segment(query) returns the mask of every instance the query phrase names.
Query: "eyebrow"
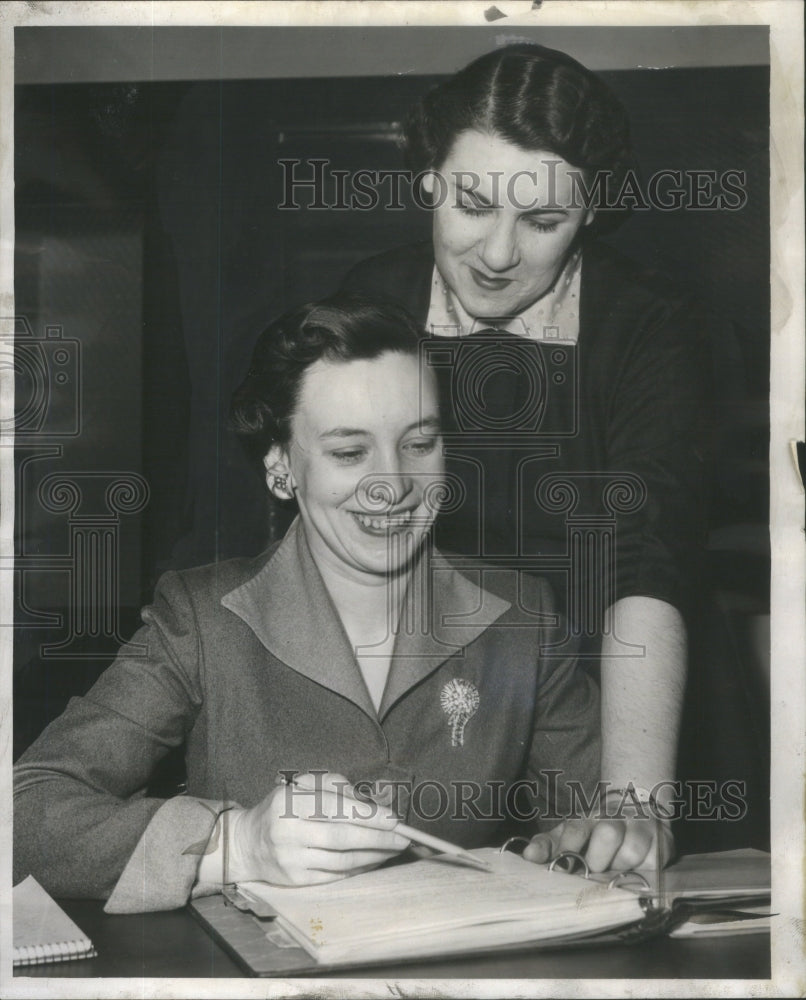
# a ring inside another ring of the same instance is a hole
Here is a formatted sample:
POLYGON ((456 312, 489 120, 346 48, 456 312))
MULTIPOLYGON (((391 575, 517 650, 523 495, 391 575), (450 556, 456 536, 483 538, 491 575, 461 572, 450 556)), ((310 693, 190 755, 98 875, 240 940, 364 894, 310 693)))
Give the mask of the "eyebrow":
MULTIPOLYGON (((318 439, 335 438, 345 438, 359 436, 369 436, 370 432, 364 429, 345 427, 336 427, 320 434, 318 439)), ((439 431, 441 424, 439 418, 435 416, 430 416, 421 420, 415 421, 406 428, 403 433, 407 433, 416 428, 433 431, 439 431)))
POLYGON ((522 213, 522 217, 545 216, 545 215, 560 216, 566 217, 569 214, 567 210, 560 207, 547 207, 543 208, 537 207, 522 213))
POLYGON ((441 429, 441 420, 436 416, 428 416, 412 425, 408 430, 418 427, 423 430, 440 431, 441 429))
MULTIPOLYGON (((457 180, 457 191, 472 199, 477 207, 494 208, 497 206, 485 196, 481 194, 474 188, 464 186, 462 180, 457 180)), ((569 213, 567 210, 560 207, 537 207, 522 212, 522 217, 529 217, 550 215, 567 217, 569 213)))
POLYGON ((319 435, 320 439, 332 437, 343 438, 361 435, 366 435, 368 432, 364 430, 345 427, 338 427, 324 432, 319 435))

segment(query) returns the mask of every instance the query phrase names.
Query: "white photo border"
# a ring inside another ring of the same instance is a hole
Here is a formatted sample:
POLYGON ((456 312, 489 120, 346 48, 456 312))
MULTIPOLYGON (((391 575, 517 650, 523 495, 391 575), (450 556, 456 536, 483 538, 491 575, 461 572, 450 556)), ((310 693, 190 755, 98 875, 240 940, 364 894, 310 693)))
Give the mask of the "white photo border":
MULTIPOLYGON (((740 4, 721 0, 555 0, 538 5, 498 0, 496 31, 516 34, 518 26, 575 27, 769 24, 771 63, 771 189, 772 308, 770 481, 772 562, 772 764, 771 803, 774 921, 772 944, 772 977, 770 981, 616 980, 405 980, 390 984, 380 980, 129 980, 12 978, 10 958, 11 810, 10 784, 12 697, 11 634, 0 635, 0 725, 3 734, 0 767, 0 813, 10 819, 0 827, 0 993, 7 997, 222 997, 389 996, 533 997, 548 996, 781 996, 802 994, 804 986, 804 762, 806 758, 806 670, 804 498, 790 443, 804 439, 804 306, 803 9, 799 0, 754 0, 740 4)), ((5 3, 0 11, 0 120, 3 124, 0 164, 0 317, 13 317, 13 253, 14 249, 13 148, 14 26, 45 25, 427 25, 487 25, 491 2, 326 2, 185 2, 5 3)), ((0 446, 0 492, 0 563, 5 569, 12 557, 14 471, 9 437, 0 446)), ((13 415, 13 372, 0 369, 0 419, 5 427, 13 415)), ((0 574, 0 621, 10 621, 13 612, 9 573, 0 574)))

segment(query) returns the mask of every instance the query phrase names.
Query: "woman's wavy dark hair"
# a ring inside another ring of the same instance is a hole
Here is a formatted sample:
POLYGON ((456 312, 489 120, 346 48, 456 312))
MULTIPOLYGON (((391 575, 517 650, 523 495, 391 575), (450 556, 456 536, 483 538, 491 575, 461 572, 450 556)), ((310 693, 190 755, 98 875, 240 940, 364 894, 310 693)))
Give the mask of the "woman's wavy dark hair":
POLYGON ((353 295, 339 294, 288 313, 270 325, 258 338, 247 375, 233 394, 230 411, 230 423, 252 459, 260 462, 273 444, 286 444, 290 436, 292 416, 297 408, 304 372, 318 360, 340 361, 369 360, 388 352, 418 356, 420 339, 425 335, 408 313, 399 305, 353 295))
MULTIPOLYGON (((628 170, 635 168, 627 113, 620 101, 598 76, 565 53, 535 44, 513 44, 482 56, 428 91, 411 110, 405 124, 404 138, 408 164, 415 175, 442 167, 457 137, 467 129, 496 135, 524 150, 543 150, 557 155, 582 171, 589 190, 597 172, 606 171, 611 190, 618 192, 628 170)), ((611 228, 627 213, 623 210, 610 210, 596 217, 594 228, 611 228)))

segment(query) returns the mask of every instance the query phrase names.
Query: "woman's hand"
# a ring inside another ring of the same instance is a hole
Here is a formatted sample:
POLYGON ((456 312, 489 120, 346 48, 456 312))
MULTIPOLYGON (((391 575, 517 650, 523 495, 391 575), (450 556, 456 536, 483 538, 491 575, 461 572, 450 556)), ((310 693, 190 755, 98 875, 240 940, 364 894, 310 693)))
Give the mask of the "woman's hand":
POLYGON ((409 839, 393 831, 398 819, 391 810, 373 803, 355 800, 348 780, 338 774, 312 775, 298 776, 294 785, 280 785, 251 809, 234 811, 230 821, 228 870, 232 881, 255 879, 286 885, 302 885, 331 882, 376 867, 409 846, 409 839))
POLYGON ((523 857, 536 863, 546 863, 562 852, 569 851, 582 855, 592 872, 629 870, 638 868, 653 869, 658 868, 658 857, 662 868, 674 857, 674 840, 668 820, 645 815, 636 815, 628 817, 592 819, 566 819, 550 831, 535 836, 524 850, 523 857), (658 851, 658 837, 661 845, 658 851))

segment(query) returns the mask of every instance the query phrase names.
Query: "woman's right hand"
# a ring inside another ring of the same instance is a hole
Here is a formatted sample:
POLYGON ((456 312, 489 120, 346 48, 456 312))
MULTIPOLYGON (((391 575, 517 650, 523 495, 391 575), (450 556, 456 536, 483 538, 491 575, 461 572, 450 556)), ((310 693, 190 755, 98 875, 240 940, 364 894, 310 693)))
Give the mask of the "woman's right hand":
POLYGON ((399 820, 389 808, 355 799, 349 782, 341 775, 328 773, 323 775, 300 774, 293 785, 280 785, 251 809, 232 811, 229 823, 228 848, 228 871, 232 881, 262 880, 281 885, 307 885, 335 881, 380 865, 409 846, 410 840, 393 830, 399 820))

